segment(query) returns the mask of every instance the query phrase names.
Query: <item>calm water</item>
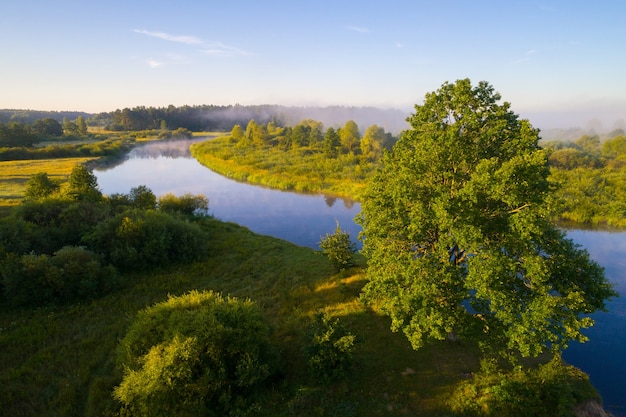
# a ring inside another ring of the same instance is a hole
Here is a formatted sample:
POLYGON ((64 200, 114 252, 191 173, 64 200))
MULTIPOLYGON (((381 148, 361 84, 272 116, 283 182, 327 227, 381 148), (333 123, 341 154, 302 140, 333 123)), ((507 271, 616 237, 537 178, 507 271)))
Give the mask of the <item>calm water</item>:
MULTIPOLYGON (((244 225, 256 233, 270 235, 316 249, 322 236, 333 232, 337 221, 343 229, 349 232, 355 242, 360 228, 352 221, 360 210, 359 204, 352 201, 320 195, 306 195, 273 190, 237 182, 218 175, 201 165, 191 157, 188 148, 193 141, 173 141, 160 143, 151 143, 136 147, 121 164, 107 169, 94 171, 101 189, 105 194, 128 193, 133 186, 145 185, 157 195, 172 193, 179 195, 186 193, 203 194, 209 198, 209 210, 216 218, 244 225)), ((566 360, 589 374, 592 382, 601 393, 605 406, 617 417, 626 417, 626 232, 616 233, 599 231, 568 230, 568 236, 587 249, 595 260, 605 267, 607 277, 614 283, 621 297, 609 304, 609 312, 595 314, 596 325, 585 333, 592 339, 584 344, 572 344, 564 354, 566 360)))
POLYGON ((360 205, 350 200, 321 195, 310 195, 279 191, 234 181, 217 174, 198 163, 191 156, 188 147, 193 141, 184 141, 151 143, 134 148, 122 164, 106 169, 93 171, 104 194, 128 193, 133 186, 144 185, 151 189, 157 196, 168 193, 179 195, 186 193, 203 194, 208 197, 210 213, 219 219, 234 222, 247 227, 256 233, 274 236, 300 245, 319 249, 320 238, 327 233, 333 233, 338 221, 342 229, 348 231, 355 242, 360 228, 352 221, 360 211, 360 205))

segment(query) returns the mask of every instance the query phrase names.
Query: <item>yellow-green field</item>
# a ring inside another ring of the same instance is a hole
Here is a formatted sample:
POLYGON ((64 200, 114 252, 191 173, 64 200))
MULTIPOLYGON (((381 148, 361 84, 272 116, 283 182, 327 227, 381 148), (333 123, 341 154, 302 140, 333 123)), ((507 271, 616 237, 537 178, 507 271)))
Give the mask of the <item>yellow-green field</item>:
POLYGON ((4 161, 0 162, 0 207, 17 205, 23 199, 26 184, 31 175, 41 172, 46 172, 51 179, 56 179, 65 180, 69 175, 75 165, 84 163, 95 158, 87 157, 80 158, 64 158, 54 159, 30 160, 4 161))

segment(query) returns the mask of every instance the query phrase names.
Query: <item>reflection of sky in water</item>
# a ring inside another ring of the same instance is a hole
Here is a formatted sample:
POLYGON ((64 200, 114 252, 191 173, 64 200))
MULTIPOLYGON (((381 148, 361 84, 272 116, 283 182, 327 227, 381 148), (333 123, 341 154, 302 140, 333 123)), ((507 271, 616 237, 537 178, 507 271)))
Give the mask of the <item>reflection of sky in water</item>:
MULTIPOLYGON (((133 186, 146 185, 158 196, 167 193, 179 195, 186 193, 203 194, 209 198, 210 211, 217 218, 246 226, 256 233, 271 235, 305 246, 317 249, 320 237, 333 232, 338 221, 343 229, 348 231, 355 242, 360 227, 352 221, 360 210, 359 204, 337 199, 331 207, 322 195, 305 195, 278 191, 236 182, 221 176, 204 167, 170 142, 135 148, 136 157, 132 156, 121 165, 101 171, 95 171, 100 188, 105 194, 128 193, 133 186), (169 157, 159 156, 161 152, 169 157)), ((592 339, 584 344, 573 343, 564 353, 564 358, 590 375, 592 383, 599 389, 606 405, 616 417, 626 415, 626 233, 615 233, 594 231, 570 230, 568 236, 588 250, 592 258, 605 267, 606 274, 622 296, 608 305, 610 312, 594 314, 596 325, 584 332, 592 339)))
POLYGON ((133 186, 144 185, 151 189, 157 196, 169 193, 180 195, 188 192, 194 194, 205 194, 209 199, 210 211, 215 217, 225 221, 232 221, 245 226, 258 233, 276 236, 301 245, 317 248, 321 236, 334 231, 337 220, 343 229, 348 231, 355 242, 360 228, 352 222, 360 210, 359 204, 337 198, 329 207, 332 200, 321 195, 305 195, 278 191, 233 181, 215 173, 200 164, 196 160, 183 157, 175 158, 144 154, 140 157, 130 158, 118 166, 101 171, 95 171, 99 186, 105 194, 128 193, 133 186))
POLYGON ((573 343, 564 353, 565 360, 582 369, 589 374, 592 382, 601 393, 606 407, 616 416, 626 416, 626 233, 614 233, 601 231, 567 230, 568 237, 588 250, 592 258, 605 268, 605 273, 608 279, 615 285, 615 289, 620 293, 620 297, 611 301, 608 305, 609 312, 593 314, 596 325, 584 332, 591 340, 583 344, 573 343))

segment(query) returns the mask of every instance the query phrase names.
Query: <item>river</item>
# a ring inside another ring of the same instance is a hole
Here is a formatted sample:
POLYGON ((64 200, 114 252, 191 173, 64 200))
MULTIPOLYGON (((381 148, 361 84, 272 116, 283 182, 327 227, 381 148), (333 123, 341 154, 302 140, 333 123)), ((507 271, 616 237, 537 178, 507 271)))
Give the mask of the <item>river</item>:
MULTIPOLYGON (((152 142, 135 147, 119 165, 94 170, 100 188, 104 194, 128 193, 133 186, 145 185, 158 196, 168 193, 179 195, 186 193, 201 194, 208 196, 210 213, 220 220, 234 222, 247 227, 256 233, 274 236, 301 245, 317 249, 321 238, 328 233, 333 233, 337 224, 350 234, 355 243, 360 227, 352 221, 360 211, 360 205, 354 201, 321 195, 311 195, 279 191, 234 181, 217 174, 198 163, 189 153, 189 145, 196 140, 178 140, 163 142, 152 142)), ((569 237, 588 250, 592 258, 604 267, 607 276, 622 297, 608 303, 608 311, 594 314, 596 325, 584 332, 591 338, 589 342, 583 344, 573 343, 564 353, 565 360, 588 373, 592 382, 602 395, 605 407, 617 417, 626 417, 626 232, 594 231, 573 229, 567 231, 569 237)))

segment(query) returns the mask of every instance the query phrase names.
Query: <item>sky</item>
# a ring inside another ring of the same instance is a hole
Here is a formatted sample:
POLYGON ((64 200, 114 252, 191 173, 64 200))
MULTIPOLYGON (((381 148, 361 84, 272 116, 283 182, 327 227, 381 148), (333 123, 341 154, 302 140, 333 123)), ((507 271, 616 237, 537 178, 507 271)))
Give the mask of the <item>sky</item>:
POLYGON ((104 112, 135 106, 267 104, 298 106, 370 106, 406 110, 407 117, 428 92, 435 91, 445 82, 468 78, 475 84, 486 80, 510 103, 512 110, 541 128, 595 126, 608 130, 626 125, 626 1, 620 0, 483 0, 285 1, 263 0, 174 0, 107 0, 0 0, 0 108, 42 110, 104 112))

